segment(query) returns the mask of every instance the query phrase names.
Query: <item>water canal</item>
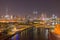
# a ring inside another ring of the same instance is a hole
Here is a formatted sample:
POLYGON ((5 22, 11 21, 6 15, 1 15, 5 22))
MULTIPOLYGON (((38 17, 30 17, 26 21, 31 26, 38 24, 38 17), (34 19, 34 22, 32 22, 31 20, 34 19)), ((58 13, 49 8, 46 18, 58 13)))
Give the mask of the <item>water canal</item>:
POLYGON ((12 36, 10 40, 48 40, 48 30, 44 28, 37 28, 34 27, 27 29, 21 32, 19 32, 15 35, 13 37, 12 36))

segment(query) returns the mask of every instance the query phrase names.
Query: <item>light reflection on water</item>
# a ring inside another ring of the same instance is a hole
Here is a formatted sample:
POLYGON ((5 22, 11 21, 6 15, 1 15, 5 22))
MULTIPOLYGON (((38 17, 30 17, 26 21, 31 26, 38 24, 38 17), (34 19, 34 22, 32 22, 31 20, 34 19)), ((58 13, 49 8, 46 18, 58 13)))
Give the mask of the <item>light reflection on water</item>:
POLYGON ((48 30, 46 29, 40 28, 38 29, 34 28, 32 32, 32 30, 28 30, 27 33, 27 35, 25 35, 26 31, 22 32, 22 37, 20 33, 18 33, 10 39, 13 40, 22 40, 20 39, 24 40, 28 39, 29 40, 47 40, 48 38, 48 30), (23 37, 25 38, 22 38, 23 37))
POLYGON ((20 37, 18 33, 16 35, 11 38, 11 40, 19 40, 19 36, 20 37))

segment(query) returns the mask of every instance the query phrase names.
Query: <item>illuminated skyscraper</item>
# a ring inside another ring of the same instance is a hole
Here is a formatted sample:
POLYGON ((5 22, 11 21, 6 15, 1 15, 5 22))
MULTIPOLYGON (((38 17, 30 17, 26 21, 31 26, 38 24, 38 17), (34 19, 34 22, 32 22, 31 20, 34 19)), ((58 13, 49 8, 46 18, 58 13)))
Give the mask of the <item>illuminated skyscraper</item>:
POLYGON ((37 19, 37 16, 38 12, 37 11, 33 11, 34 19, 37 19))
POLYGON ((54 13, 51 18, 52 22, 52 25, 54 28, 57 23, 57 17, 54 13))
POLYGON ((42 20, 46 20, 47 17, 45 16, 47 15, 42 13, 40 19, 42 20))

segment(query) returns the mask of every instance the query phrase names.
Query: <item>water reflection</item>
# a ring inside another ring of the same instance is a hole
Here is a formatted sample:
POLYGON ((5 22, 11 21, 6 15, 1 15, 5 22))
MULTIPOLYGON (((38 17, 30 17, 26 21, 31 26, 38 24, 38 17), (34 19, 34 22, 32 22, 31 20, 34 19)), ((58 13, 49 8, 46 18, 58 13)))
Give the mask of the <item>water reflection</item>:
POLYGON ((14 36, 10 39, 12 40, 47 40, 48 38, 48 30, 44 28, 31 28, 26 30, 25 30, 20 33, 18 33, 14 36))
POLYGON ((18 37, 20 37, 18 33, 16 35, 11 38, 11 40, 19 40, 20 38, 18 37))

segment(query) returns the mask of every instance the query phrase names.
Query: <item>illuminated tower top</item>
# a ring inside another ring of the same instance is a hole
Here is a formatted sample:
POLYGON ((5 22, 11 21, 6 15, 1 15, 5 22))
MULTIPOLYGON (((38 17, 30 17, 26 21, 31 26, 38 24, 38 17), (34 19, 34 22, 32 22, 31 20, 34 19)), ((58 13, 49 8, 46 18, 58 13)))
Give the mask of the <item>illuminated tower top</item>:
POLYGON ((52 16, 52 19, 58 18, 57 17, 54 13, 52 16))
POLYGON ((33 11, 34 19, 37 19, 37 16, 38 12, 37 11, 33 11))
POLYGON ((46 14, 44 14, 42 13, 40 18, 41 20, 45 20, 46 18, 46 14))

